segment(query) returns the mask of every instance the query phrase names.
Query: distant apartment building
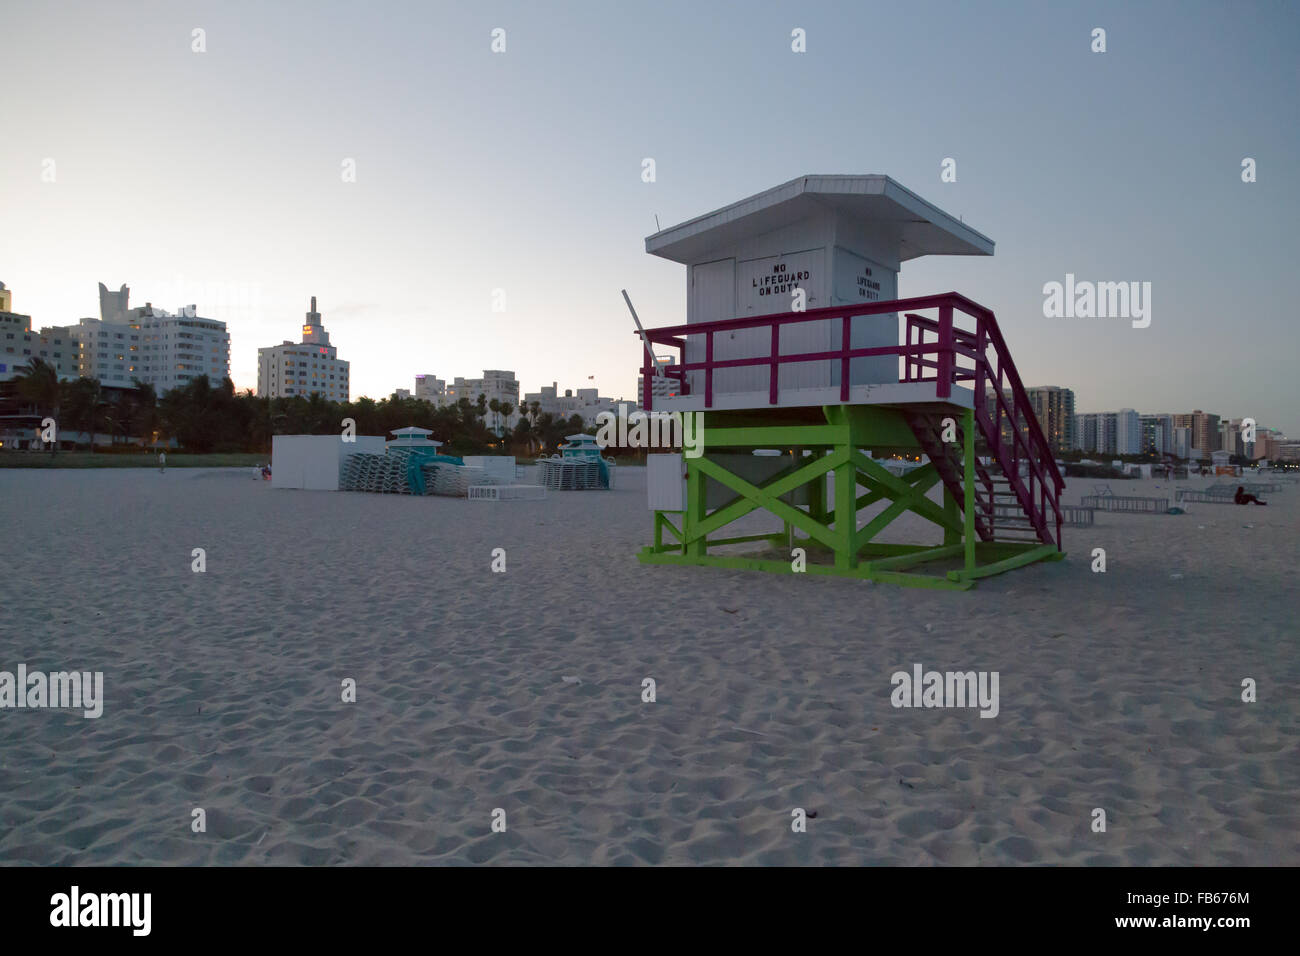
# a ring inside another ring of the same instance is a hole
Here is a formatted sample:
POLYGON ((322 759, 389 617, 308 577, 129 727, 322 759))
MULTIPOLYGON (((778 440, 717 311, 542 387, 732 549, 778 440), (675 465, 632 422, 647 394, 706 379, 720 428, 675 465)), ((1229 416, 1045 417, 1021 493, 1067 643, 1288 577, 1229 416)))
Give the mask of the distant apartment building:
POLYGON ((1273 460, 1292 462, 1296 462, 1300 461, 1300 443, 1287 440, 1279 441, 1275 446, 1276 452, 1273 460))
POLYGON ((499 435, 510 429, 519 416, 519 384, 512 370, 484 370, 482 376, 477 378, 455 377, 450 384, 431 374, 417 375, 415 381, 415 397, 428 401, 437 406, 456 405, 463 398, 476 407, 481 394, 488 407, 485 417, 488 427, 499 435), (490 403, 495 400, 499 407, 507 407, 508 411, 491 412, 490 403))
POLYGON ((1075 416, 1075 448, 1085 452, 1118 455, 1137 455, 1143 453, 1141 417, 1134 409, 1122 409, 1115 412, 1086 413, 1075 416))
POLYGON ((1250 450, 1246 453, 1251 459, 1257 461, 1262 459, 1279 460, 1283 458, 1282 447, 1289 443, 1286 437, 1280 430, 1260 427, 1257 428, 1256 441, 1251 445, 1245 446, 1250 450))
POLYGON ((349 379, 350 363, 337 357, 337 348, 331 345, 317 308, 316 297, 311 296, 311 308, 302 327, 302 342, 296 343, 286 340, 280 345, 258 349, 258 395, 274 397, 307 397, 318 394, 330 401, 347 402, 350 394, 349 379))
POLYGON ((599 396, 597 389, 591 388, 572 390, 567 388, 562 396, 558 391, 558 383, 554 383, 550 386, 543 386, 539 392, 525 394, 524 401, 530 408, 536 401, 539 413, 548 413, 555 417, 566 419, 576 414, 582 418, 585 426, 595 425, 597 416, 604 411, 617 412, 617 403, 614 399, 599 396))
POLYGON ((1026 389, 1027 396, 1045 436, 1052 450, 1058 453, 1074 448, 1075 395, 1072 389, 1055 386, 1039 386, 1026 389))
POLYGON ((1174 428, 1173 415, 1161 413, 1141 416, 1142 442, 1142 450, 1147 453, 1158 455, 1174 454, 1174 439, 1173 434, 1174 428))
POLYGON ((124 284, 117 293, 109 293, 100 283, 101 319, 83 318, 75 325, 47 327, 36 333, 28 328, 19 335, 18 325, 30 323, 30 318, 9 313, 0 314, 5 350, 0 359, 0 378, 12 377, 13 369, 38 356, 55 367, 60 379, 93 378, 108 387, 130 388, 136 380, 152 385, 160 395, 205 374, 216 384, 229 376, 229 336, 224 323, 198 316, 196 305, 182 306, 175 315, 147 303, 144 307, 128 308, 129 290, 124 284))
POLYGON ((425 400, 437 404, 441 404, 440 398, 445 394, 446 386, 446 381, 431 374, 416 375, 415 382, 415 398, 425 400))
POLYGON ((36 357, 39 351, 39 334, 31 332, 29 315, 12 312, 12 293, 0 282, 0 382, 15 378, 16 370, 28 364, 31 358, 36 357))
POLYGON ((1218 433, 1218 450, 1226 452, 1229 456, 1246 454, 1242 440, 1242 419, 1220 419, 1218 433))
POLYGON ((65 380, 77 377, 77 341, 62 330, 43 330, 37 333, 31 329, 31 316, 12 312, 12 292, 0 281, 0 382, 15 378, 18 370, 28 365, 31 359, 40 358, 55 368, 58 377, 65 380))
POLYGON ((175 315, 148 302, 143 307, 131 308, 129 304, 129 287, 124 284, 114 293, 99 283, 100 320, 82 318, 78 325, 52 329, 51 332, 69 331, 79 341, 78 374, 82 377, 98 379, 102 384, 117 387, 130 387, 135 379, 152 385, 159 394, 184 385, 201 376, 207 376, 214 385, 229 377, 230 339, 225 323, 198 316, 195 304, 179 306, 175 315))
MULTIPOLYGON (((1194 446, 1193 441, 1193 431, 1190 427, 1182 426, 1175 426, 1173 430, 1174 436, 1172 453, 1178 459, 1192 459, 1194 446)), ((1199 459, 1199 454, 1195 457, 1199 459)))
POLYGON ((1190 413, 1174 414, 1174 426, 1190 428, 1192 433, 1192 446, 1206 454, 1219 449, 1220 438, 1219 429, 1220 420, 1218 415, 1208 414, 1198 409, 1190 413))

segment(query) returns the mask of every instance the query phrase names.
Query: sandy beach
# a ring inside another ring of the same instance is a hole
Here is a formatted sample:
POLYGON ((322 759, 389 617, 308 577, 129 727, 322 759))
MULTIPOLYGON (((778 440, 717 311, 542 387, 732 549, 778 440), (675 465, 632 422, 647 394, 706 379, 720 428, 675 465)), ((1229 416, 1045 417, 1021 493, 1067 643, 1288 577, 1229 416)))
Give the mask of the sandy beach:
MULTIPOLYGON (((554 493, 545 501, 503 503, 272 489, 245 470, 0 470, 8 542, 0 553, 0 669, 103 671, 103 716, 55 710, 0 709, 0 864, 841 864, 1300 865, 1300 705, 1296 618, 1300 486, 1289 485, 1263 508, 1194 504, 1186 516, 1097 515, 1095 528, 1065 531, 1068 558, 988 579, 969 592, 940 592, 828 577, 639 565, 634 555, 651 537, 642 468, 621 468, 615 491, 554 493), (927 669, 999 672, 1000 710, 894 708, 890 675, 919 663, 927 669), (791 832, 792 809, 807 810, 807 833, 791 832), (1258 702, 1241 701, 1243 678, 1257 682, 1258 702), (1091 571, 1093 548, 1106 549, 1107 572, 1091 571), (490 570, 495 548, 506 549, 506 573, 490 570), (1106 810, 1106 832, 1092 832, 1094 807, 1106 810), (643 679, 655 680, 657 700, 642 702, 643 679), (206 571, 193 572, 193 548, 205 549, 206 571), (341 700, 344 680, 356 680, 356 702, 341 700), (195 807, 206 813, 206 833, 191 829, 195 807), (506 832, 492 832, 494 809, 505 810, 506 832)), ((1168 481, 1112 482, 1116 494, 1164 495, 1168 481)), ((1091 493, 1093 481, 1073 480, 1065 501, 1091 493)))

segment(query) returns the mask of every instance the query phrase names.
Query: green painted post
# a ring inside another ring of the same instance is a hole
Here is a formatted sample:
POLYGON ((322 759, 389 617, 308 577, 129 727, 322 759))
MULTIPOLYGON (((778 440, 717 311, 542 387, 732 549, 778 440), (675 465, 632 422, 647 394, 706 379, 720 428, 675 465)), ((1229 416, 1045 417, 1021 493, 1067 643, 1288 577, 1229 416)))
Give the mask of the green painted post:
MULTIPOLYGON (((954 526, 961 522, 960 505, 945 484, 943 493, 945 513, 952 519, 954 526)), ((944 529, 944 546, 960 543, 962 538, 961 533, 954 527, 944 529)))
POLYGON ((973 410, 968 409, 963 412, 962 424, 964 440, 964 456, 963 471, 965 520, 964 525, 964 539, 965 547, 964 562, 965 570, 974 571, 976 566, 975 487, 976 476, 975 467, 975 435, 973 410))
POLYGON ((683 536, 686 541, 685 553, 689 556, 702 556, 706 554, 705 538, 701 537, 691 542, 690 537, 696 526, 705 518, 706 502, 706 491, 705 476, 696 465, 697 460, 687 459, 687 493, 686 510, 683 516, 683 536))
POLYGON ((835 515, 834 530, 837 543, 835 559, 836 569, 848 570, 856 567, 855 541, 857 528, 856 493, 857 468, 851 459, 834 468, 835 496, 835 515))
MULTIPOLYGON (((826 517, 826 506, 825 501, 826 479, 824 474, 808 484, 809 504, 809 514, 815 521, 824 522, 826 517)), ((821 449, 814 449, 814 457, 822 457, 825 452, 821 449)))

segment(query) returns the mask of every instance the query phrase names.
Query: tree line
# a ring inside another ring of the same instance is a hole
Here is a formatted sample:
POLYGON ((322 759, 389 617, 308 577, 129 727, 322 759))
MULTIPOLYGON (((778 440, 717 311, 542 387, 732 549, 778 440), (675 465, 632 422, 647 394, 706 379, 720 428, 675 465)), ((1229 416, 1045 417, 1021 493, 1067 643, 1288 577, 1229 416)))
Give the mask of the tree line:
POLYGON ((508 453, 530 455, 554 452, 569 434, 595 432, 576 414, 566 419, 540 410, 538 402, 513 405, 480 395, 474 403, 464 396, 452 405, 437 406, 425 399, 394 397, 377 401, 364 396, 353 402, 332 402, 319 395, 274 398, 236 391, 229 377, 216 386, 204 375, 159 396, 153 386, 136 379, 130 388, 106 387, 93 377, 61 382, 54 367, 37 357, 16 372, 15 393, 41 416, 54 418, 59 431, 109 435, 112 445, 138 446, 175 441, 188 452, 269 452, 275 434, 341 434, 344 419, 354 420, 356 434, 388 436, 395 428, 410 426, 428 428, 450 454, 508 453), (516 423, 501 435, 490 425, 518 412, 516 423))

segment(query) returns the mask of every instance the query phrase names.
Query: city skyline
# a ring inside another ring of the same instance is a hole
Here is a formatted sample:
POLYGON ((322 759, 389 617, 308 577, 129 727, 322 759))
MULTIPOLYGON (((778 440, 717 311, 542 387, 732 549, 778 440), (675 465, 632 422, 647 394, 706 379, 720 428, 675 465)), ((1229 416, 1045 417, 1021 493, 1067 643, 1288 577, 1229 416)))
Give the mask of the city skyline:
POLYGON ((7 229, 0 242, 3 278, 34 325, 66 325, 94 312, 89 292, 99 280, 168 309, 193 301, 232 334, 231 375, 239 389, 256 385, 256 349, 280 340, 316 294, 336 345, 356 369, 351 394, 383 397, 422 374, 511 367, 523 383, 590 382, 604 394, 633 397, 641 352, 618 290, 626 287, 648 325, 684 322, 683 269, 644 254, 645 237, 767 184, 810 172, 885 172, 996 241, 992 259, 939 258, 906 263, 899 276, 900 296, 959 289, 995 310, 1026 382, 1054 382, 1075 390, 1081 410, 1119 405, 1172 412, 1194 406, 1300 433, 1293 363, 1300 337, 1281 287, 1293 245, 1286 209, 1300 205, 1300 186, 1281 172, 1300 144, 1296 108, 1273 78, 1297 38, 1296 20, 1273 6, 1250 7, 1230 39, 1204 25, 1223 19, 1220 8, 1197 4, 1069 11, 1008 4, 999 18, 974 9, 858 11, 845 3, 798 11, 761 3, 744 20, 701 21, 685 3, 640 12, 576 3, 553 9, 433 10, 395 3, 392 18, 355 22, 321 7, 203 9, 163 5, 129 23, 92 4, 72 4, 83 30, 64 35, 68 12, 20 4, 6 16, 7 51, 14 74, 59 76, 38 98, 0 90, 10 146, 0 158, 7 229), (1151 283, 1149 328, 1120 319, 1044 318, 1044 286, 1073 275, 1084 281, 1151 283), (853 56, 865 29, 976 49, 994 68, 972 85, 962 58, 936 58, 917 76, 910 48, 876 45, 869 63, 853 56), (699 89, 700 75, 662 70, 666 54, 709 65, 737 94, 699 89), (1090 30, 1107 29, 1107 52, 1090 51, 1090 30), (790 50, 793 28, 806 30, 807 53, 790 50), (1258 182, 1241 181, 1244 158, 1258 163, 1258 182), (504 52, 491 52, 495 28, 506 30, 504 52), (944 160, 954 159, 956 182, 943 182, 944 160), (1087 95, 1075 88, 1080 70, 1092 77, 1087 95), (836 136, 800 135, 830 123, 836 136))
MULTIPOLYGON (((320 327, 321 313, 317 312, 316 296, 311 296, 311 308, 304 321, 314 323, 314 326, 302 325, 303 341, 298 344, 285 339, 281 344, 270 347, 262 347, 257 350, 259 355, 257 381, 256 385, 248 385, 232 380, 238 392, 248 391, 260 395, 268 394, 274 397, 286 397, 279 386, 268 390, 261 387, 264 374, 261 370, 264 362, 263 354, 287 348, 293 349, 303 345, 314 346, 323 344, 331 354, 331 362, 337 349, 329 346, 329 336, 320 327), (317 342, 315 336, 324 336, 317 342)), ((362 398, 370 398, 376 400, 385 400, 395 396, 421 398, 431 401, 435 405, 443 403, 441 397, 422 394, 421 379, 430 379, 441 388, 445 388, 448 384, 445 380, 437 378, 435 373, 417 373, 412 377, 413 389, 399 384, 374 394, 331 396, 327 390, 321 396, 333 401, 347 401, 362 398)), ((1121 411, 1140 411, 1143 416, 1157 415, 1182 416, 1203 412, 1202 408, 1189 406, 1186 401, 1176 406, 1180 408, 1188 407, 1188 411, 1177 412, 1170 409, 1153 410, 1149 409, 1138 410, 1121 402, 1117 404, 1114 400, 1106 399, 1110 404, 1111 409, 1117 408, 1121 411)), ((589 386, 558 386, 558 380, 553 379, 550 386, 540 385, 538 393, 533 393, 532 397, 537 397, 548 389, 554 392, 558 388, 559 394, 576 395, 583 391, 600 391, 589 386)), ((1036 384, 1027 387, 1029 392, 1057 391, 1072 393, 1071 406, 1077 404, 1077 389, 1070 385, 1048 384, 1036 384)), ((207 318, 193 302, 177 307, 173 317, 179 318, 189 317, 207 318)), ((44 332, 52 333, 65 332, 69 326, 46 326, 36 323, 32 316, 33 333, 44 332)), ((120 295, 122 308, 125 308, 130 290, 129 284, 124 283, 119 291, 107 293, 114 302, 120 295)), ((1113 411, 1094 411, 1080 410, 1076 409, 1069 417, 1075 419, 1086 416, 1113 414, 1113 411)), ((622 397, 608 399, 614 402, 624 401, 641 402, 639 376, 638 385, 630 398, 622 397)), ((1287 430, 1270 422, 1258 422, 1259 428, 1266 430, 1274 430, 1287 435, 1287 430)), ((136 311, 145 311, 150 309, 161 314, 168 314, 165 306, 150 303, 136 311)), ((1211 417, 1224 420, 1239 419, 1247 416, 1218 413, 1211 412, 1211 417)), ((11 304, 12 289, 8 288, 6 283, 0 282, 0 286, 6 297, 6 305, 11 304)), ((476 380, 453 375, 456 385, 467 384, 476 380)), ((101 311, 104 307, 105 287, 100 282, 101 311)), ((345 379, 350 362, 341 361, 340 365, 344 370, 345 379)), ((106 383, 114 387, 123 387, 121 382, 106 383)), ((80 321, 99 321, 92 317, 84 317, 80 321)), ((493 392, 495 398, 495 390, 489 386, 484 393, 493 392)), ((1049 426, 1039 416, 1045 429, 1049 426)), ((1300 431, 1293 431, 1290 435, 1300 435, 1300 431)), ((514 370, 509 370, 506 374, 515 375, 514 370)), ((489 371, 484 374, 504 374, 489 371)), ((116 321, 111 318, 107 321, 116 321)))

